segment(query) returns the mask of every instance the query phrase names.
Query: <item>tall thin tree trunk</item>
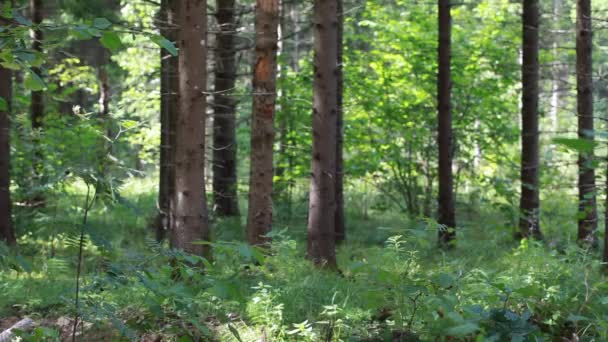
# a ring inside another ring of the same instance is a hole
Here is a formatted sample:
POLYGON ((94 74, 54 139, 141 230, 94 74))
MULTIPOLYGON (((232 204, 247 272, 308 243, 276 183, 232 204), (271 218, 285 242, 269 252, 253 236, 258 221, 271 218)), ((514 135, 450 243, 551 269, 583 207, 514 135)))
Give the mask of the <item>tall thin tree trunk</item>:
POLYGON ((219 216, 239 216, 237 189, 237 166, 236 159, 237 155, 236 132, 236 101, 233 95, 236 79, 236 53, 235 38, 237 31, 235 13, 235 0, 217 0, 217 10, 216 17, 219 28, 217 36, 217 49, 216 53, 215 74, 213 145, 213 185, 214 211, 219 216))
POLYGON ((539 29, 540 9, 538 0, 524 0, 522 20, 523 26, 522 98, 522 148, 521 171, 521 187, 519 237, 527 237, 542 238, 539 224, 539 115, 538 111, 539 95, 539 29))
POLYGON ((346 236, 345 226, 344 205, 344 186, 343 182, 344 176, 343 151, 344 132, 343 115, 343 41, 344 17, 343 0, 337 0, 337 6, 338 21, 337 32, 337 112, 336 153, 336 171, 335 175, 336 189, 336 206, 335 221, 336 243, 340 243, 345 240, 346 236))
POLYGON ((205 95, 207 74, 206 69, 207 43, 206 37, 207 27, 207 4, 205 0, 183 0, 177 2, 177 11, 176 22, 179 28, 177 33, 179 52, 179 109, 176 126, 175 167, 175 187, 171 207, 171 247, 190 253, 211 258, 211 249, 206 245, 192 243, 201 240, 210 241, 210 230, 208 222, 208 217, 205 188, 205 158, 204 154, 205 134, 206 99, 205 95))
POLYGON ((338 53, 338 8, 336 1, 314 0, 314 67, 313 134, 312 166, 311 174, 307 248, 308 256, 315 264, 332 268, 336 268, 335 237, 336 187, 336 158, 338 105, 337 101, 338 83, 337 79, 338 71, 337 57, 338 53))
MULTIPOLYGON (((174 174, 175 124, 178 111, 178 58, 172 55, 164 49, 161 49, 160 55, 161 61, 161 79, 160 92, 161 106, 160 110, 161 134, 160 163, 159 188, 159 196, 158 200, 159 212, 158 220, 156 228, 156 238, 158 242, 162 241, 170 227, 170 223, 171 197, 174 190, 175 179, 174 174)), ((170 41, 176 41, 175 5, 175 1, 167 0, 162 0, 159 16, 161 34, 170 41)))
MULTIPOLYGON (((576 50, 577 96, 578 124, 578 138, 590 141, 594 140, 593 99, 592 60, 592 33, 591 0, 577 0, 577 27, 576 50)), ((597 216, 595 174, 593 163, 594 152, 580 152, 578 160, 579 172, 578 186, 579 190, 579 211, 580 215, 578 223, 578 240, 595 246, 597 242, 596 232, 597 224, 597 216)))
MULTIPOLYGON (((31 125, 33 132, 34 154, 32 163, 35 180, 34 187, 39 187, 42 183, 43 153, 40 144, 40 133, 43 125, 44 113, 44 95, 43 91, 31 91, 30 113, 31 125)), ((43 18, 43 5, 42 0, 30 0, 30 8, 32 23, 37 26, 33 31, 33 40, 32 49, 39 53, 43 52, 42 44, 43 40, 43 33, 39 26, 42 22, 43 18)), ((32 200, 36 206, 43 205, 44 201, 43 194, 39 191, 34 191, 32 200)), ((31 71, 42 77, 40 68, 34 67, 31 71)))
POLYGON ((451 7, 450 0, 438 0, 438 12, 439 36, 438 59, 439 64, 438 77, 438 90, 437 94, 438 108, 438 116, 439 180, 438 223, 443 226, 439 231, 438 236, 440 245, 446 247, 451 245, 456 236, 455 231, 455 209, 453 189, 452 159, 453 149, 452 115, 451 110, 451 89, 452 85, 451 76, 451 7))
POLYGON ((552 45, 552 52, 554 60, 554 64, 552 72, 552 84, 550 104, 549 112, 549 116, 551 123, 551 128, 556 133, 559 129, 559 119, 558 121, 559 110, 562 105, 561 94, 561 85, 563 82, 563 78, 567 76, 567 70, 560 64, 559 41, 559 36, 557 32, 559 32, 562 9, 563 4, 561 0, 553 0, 553 11, 552 15, 553 29, 556 33, 553 34, 552 45))
MULTIPOLYGON (((12 93, 12 74, 9 69, 3 68, 0 64, 0 159, 0 239, 10 245, 15 245, 16 241, 11 218, 10 174, 10 113, 12 93)), ((4 24, 3 20, 0 16, 0 24, 4 24)), ((0 6, 4 4, 0 1, 0 6)))
POLYGON ((277 55, 278 44, 279 0, 257 0, 255 25, 256 29, 256 37, 255 60, 253 82, 253 89, 254 93, 251 134, 251 163, 247 236, 248 242, 253 245, 264 245, 267 241, 265 235, 270 231, 272 222, 273 157, 274 137, 274 123, 276 91, 277 55))

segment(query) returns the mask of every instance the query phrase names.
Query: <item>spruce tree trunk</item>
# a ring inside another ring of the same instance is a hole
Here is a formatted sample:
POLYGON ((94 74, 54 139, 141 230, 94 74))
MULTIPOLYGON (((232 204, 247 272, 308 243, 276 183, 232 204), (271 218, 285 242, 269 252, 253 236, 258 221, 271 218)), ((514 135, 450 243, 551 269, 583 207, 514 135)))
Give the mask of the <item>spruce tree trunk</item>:
POLYGON ((338 21, 337 32, 337 96, 337 120, 336 160, 336 208, 335 221, 336 243, 344 241, 346 237, 345 227, 344 204, 344 187, 343 183, 344 173, 343 150, 344 133, 343 114, 343 39, 344 19, 343 0, 337 0, 337 6, 338 21))
POLYGON ((213 134, 213 184, 214 212, 219 216, 239 216, 237 189, 237 165, 236 160, 237 154, 236 131, 236 108, 237 102, 233 96, 236 80, 236 53, 235 39, 237 32, 235 12, 235 0, 217 0, 217 10, 216 17, 219 28, 216 41, 217 45, 215 69, 215 78, 213 134))
POLYGON ((255 60, 253 82, 253 106, 251 136, 251 163, 247 233, 248 242, 253 245, 264 245, 267 241, 266 234, 271 231, 272 219, 273 160, 274 134, 274 123, 276 91, 277 55, 278 44, 279 0, 257 0, 255 25, 256 29, 255 47, 255 60))
MULTIPOLYGON (((44 95, 43 91, 31 91, 30 112, 31 125, 34 136, 33 141, 33 149, 34 151, 32 164, 34 177, 35 178, 34 187, 38 187, 42 185, 43 161, 43 153, 41 149, 39 135, 43 127, 44 111, 44 95)), ((34 25, 38 26, 42 23, 43 17, 43 5, 42 0, 30 0, 30 9, 31 19, 34 25)), ((32 50, 42 54, 43 31, 38 28, 33 30, 33 39, 32 50)), ((43 194, 39 191, 35 191, 32 195, 31 200, 35 206, 40 206, 44 205, 44 201, 43 194)), ((41 68, 35 67, 31 70, 42 78, 41 68)))
POLYGON ((205 188, 205 162, 204 158, 206 103, 206 67, 207 45, 206 39, 207 25, 206 15, 207 5, 205 0, 183 0, 177 2, 177 11, 176 22, 179 28, 177 33, 179 52, 179 109, 176 126, 175 167, 175 187, 171 207, 171 247, 190 253, 211 258, 211 250, 207 245, 193 244, 193 242, 202 240, 209 241, 210 235, 205 188))
MULTIPOLYGON (((577 22, 576 55, 577 93, 578 135, 579 139, 594 141, 593 98, 592 59, 592 37, 591 0, 577 0, 577 22)), ((597 243, 596 231, 597 225, 597 216, 595 174, 593 163, 594 152, 580 152, 578 160, 579 174, 578 184, 579 190, 579 203, 578 240, 594 247, 597 243)))
MULTIPOLYGON (((3 68, 0 64, 0 97, 2 98, 0 106, 0 239, 11 246, 16 244, 16 240, 12 224, 11 215, 10 176, 10 112, 12 92, 12 74, 9 69, 3 68)), ((0 18, 0 24, 5 24, 2 18, 0 18)), ((0 7, 4 3, 0 1, 0 7)))
POLYGON ((336 181, 337 122, 338 110, 337 96, 338 90, 338 65, 337 61, 338 51, 338 8, 336 0, 314 0, 314 7, 314 67, 313 134, 313 140, 308 229, 308 240, 307 244, 308 258, 318 265, 333 268, 337 268, 336 261, 335 245, 336 181))
POLYGON ((540 9, 538 0, 524 0, 522 20, 523 24, 523 51, 522 74, 522 148, 521 171, 521 187, 519 237, 528 237, 541 238, 541 233, 539 225, 539 115, 538 111, 539 97, 539 29, 540 9))
POLYGON ((452 123, 451 102, 451 89, 452 85, 451 76, 451 9, 450 0, 438 0, 439 47, 438 48, 438 61, 439 65, 437 85, 438 117, 439 179, 438 222, 442 226, 438 234, 439 240, 439 244, 444 247, 449 247, 453 242, 456 237, 455 228, 455 209, 453 187, 452 161, 453 141, 452 123))
MULTIPOLYGON (((161 83, 160 87, 161 97, 160 119, 161 127, 160 166, 159 185, 159 196, 158 200, 159 214, 156 229, 156 238, 158 242, 162 241, 170 227, 170 204, 175 182, 174 169, 175 129, 176 118, 178 109, 178 56, 172 56, 166 49, 161 49, 160 55, 161 61, 161 83)), ((170 41, 176 41, 175 5, 175 1, 167 0, 162 0, 159 16, 159 24, 162 35, 170 41)))

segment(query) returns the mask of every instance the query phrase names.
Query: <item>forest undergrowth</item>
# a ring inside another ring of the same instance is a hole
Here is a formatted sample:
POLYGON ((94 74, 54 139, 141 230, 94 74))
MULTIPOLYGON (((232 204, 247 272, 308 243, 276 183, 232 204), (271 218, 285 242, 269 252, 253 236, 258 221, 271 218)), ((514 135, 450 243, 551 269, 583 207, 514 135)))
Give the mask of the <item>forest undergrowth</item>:
MULTIPOLYGON (((397 211, 382 210, 366 216, 358 203, 371 196, 350 185, 347 201, 347 241, 338 248, 339 273, 320 270, 304 259, 306 244, 306 205, 278 206, 270 251, 250 247, 244 242, 243 219, 214 220, 214 260, 173 252, 154 241, 155 178, 132 178, 120 188, 121 196, 112 204, 97 202, 90 211, 85 235, 78 316, 84 322, 77 330, 77 340, 208 341, 519 341, 608 341, 608 286, 595 250, 583 250, 574 243, 575 228, 563 201, 543 200, 546 222, 542 222, 546 240, 513 242, 513 226, 504 209, 489 200, 480 200, 471 211, 461 204, 463 214, 458 226, 458 245, 448 252, 436 248, 437 224, 431 220, 411 218, 397 211), (199 271, 204 263, 205 273, 199 271)), ((66 187, 44 210, 16 209, 16 228, 33 232, 20 238, 18 253, 0 248, 0 329, 27 315, 39 325, 33 332, 20 333, 24 341, 70 340, 75 314, 75 279, 86 190, 82 183, 76 182, 66 187)))

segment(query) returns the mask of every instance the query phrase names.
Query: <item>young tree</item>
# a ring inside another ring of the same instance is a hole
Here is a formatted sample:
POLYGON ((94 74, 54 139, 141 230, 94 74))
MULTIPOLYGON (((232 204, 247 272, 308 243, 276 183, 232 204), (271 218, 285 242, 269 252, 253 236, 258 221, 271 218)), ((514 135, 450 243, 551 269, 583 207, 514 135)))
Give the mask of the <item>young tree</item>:
POLYGON ((236 57, 237 53, 235 41, 236 31, 235 0, 217 0, 217 8, 216 17, 219 28, 217 35, 217 49, 215 55, 215 78, 213 136, 213 186, 214 212, 219 216, 239 216, 237 190, 237 171, 236 154, 237 150, 236 137, 236 107, 237 103, 233 95, 236 79, 236 57))
POLYGON ((453 143, 451 103, 451 89, 452 85, 451 76, 451 7, 450 0, 438 0, 438 14, 439 34, 438 57, 439 68, 437 81, 438 127, 439 169, 438 168, 439 180, 438 223, 442 226, 438 234, 439 242, 440 246, 449 247, 455 238, 455 209, 453 189, 452 159, 453 143))
POLYGON ((189 253, 211 257, 209 246, 192 243, 199 240, 210 241, 210 234, 205 189, 204 155, 205 133, 206 99, 205 94, 207 73, 206 69, 207 43, 206 39, 207 21, 207 4, 205 0, 183 0, 177 2, 176 22, 178 26, 177 40, 179 49, 179 91, 178 110, 176 128, 175 163, 175 187, 171 207, 171 246, 189 253))
POLYGON ((314 79, 313 120, 312 124, 313 134, 312 160, 310 190, 307 249, 309 258, 316 264, 332 268, 336 267, 335 241, 336 183, 337 120, 338 110, 337 96, 338 88, 338 65, 337 61, 338 51, 338 8, 336 1, 320 0, 314 0, 313 28, 314 34, 314 79))
POLYGON ((337 0, 337 12, 338 16, 337 37, 337 64, 337 122, 336 161, 336 208, 335 221, 336 243, 339 243, 345 240, 346 236, 345 228, 343 183, 344 175, 343 146, 344 139, 343 108, 343 43, 344 15, 343 0, 337 0))
POLYGON ((519 237, 528 237, 541 238, 541 233, 539 225, 539 117, 538 109, 539 97, 539 29, 540 9, 538 0, 524 0, 522 17, 523 29, 522 95, 522 148, 521 171, 521 185, 519 237))
MULTIPOLYGON (((578 138, 593 142, 594 138, 593 99, 592 58, 592 33, 591 0, 577 0, 576 62, 577 94, 578 138)), ((595 235, 597 226, 597 217, 595 175, 593 160, 594 152, 580 152, 578 158, 579 176, 578 180, 579 196, 578 241, 594 245, 598 242, 595 235)))
MULTIPOLYGON (((15 245, 16 241, 11 219, 10 173, 10 106, 12 94, 12 74, 10 70, 0 65, 0 239, 10 245, 15 245)), ((0 16, 0 24, 4 25, 3 19, 0 16)), ((0 6, 5 4, 0 0, 0 6)))
MULTIPOLYGON (((172 55, 165 49, 161 49, 160 55, 161 63, 161 82, 160 87, 161 97, 160 112, 161 134, 160 163, 159 190, 159 196, 158 200, 159 212, 158 220, 156 228, 156 238, 159 242, 163 240, 170 227, 170 210, 171 196, 175 188, 174 165, 175 131, 176 118, 178 111, 178 58, 172 55)), ((159 23, 161 34, 170 41, 176 41, 175 5, 176 1, 166 0, 162 0, 159 15, 159 23)))
POLYGON ((273 157, 274 137, 274 123, 276 92, 277 49, 279 14, 279 0, 256 0, 256 17, 255 21, 256 37, 255 59, 253 81, 253 106, 251 136, 251 160, 247 238, 249 243, 253 245, 263 245, 266 241, 265 235, 270 231, 272 222, 273 157))

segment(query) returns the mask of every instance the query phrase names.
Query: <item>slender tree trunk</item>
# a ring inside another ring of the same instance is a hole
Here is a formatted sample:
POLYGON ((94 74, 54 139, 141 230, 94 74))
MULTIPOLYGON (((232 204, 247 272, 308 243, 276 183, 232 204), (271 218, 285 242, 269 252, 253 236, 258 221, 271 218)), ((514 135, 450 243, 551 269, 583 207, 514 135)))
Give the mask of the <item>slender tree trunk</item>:
POLYGON ((235 13, 235 0, 217 0, 217 12, 216 17, 219 28, 217 36, 217 45, 215 71, 214 119, 213 136, 213 182, 214 210, 217 216, 239 216, 237 189, 237 166, 236 159, 237 155, 236 132, 236 107, 237 103, 233 95, 236 79, 236 53, 235 39, 237 32, 235 13))
POLYGON ((313 120, 312 126, 313 135, 312 164, 308 227, 308 256, 315 264, 333 268, 337 267, 336 262, 335 244, 336 182, 336 167, 338 99, 338 65, 337 61, 338 51, 338 8, 336 1, 320 0, 314 0, 314 83, 313 120))
POLYGON ((439 158, 439 186, 438 223, 443 226, 438 233, 440 246, 449 247, 452 243, 456 236, 455 231, 455 209, 453 189, 452 159, 453 147, 452 119, 451 106, 451 89, 452 85, 451 76, 451 9, 450 0, 438 0, 439 45, 438 52, 439 59, 438 84, 438 136, 439 158))
MULTIPOLYGON (((43 171, 43 153, 40 144, 40 133, 43 127, 44 111, 44 95, 43 91, 31 91, 30 113, 31 125, 33 133, 34 152, 32 165, 35 181, 33 186, 38 187, 43 183, 42 177, 43 171)), ((43 52, 42 44, 43 40, 43 31, 37 27, 42 23, 43 17, 43 5, 42 0, 30 0, 30 9, 32 22, 36 27, 33 31, 33 40, 32 49, 39 53, 43 52)), ((32 199, 34 206, 39 206, 44 205, 44 199, 43 194, 39 191, 34 191, 32 199)), ((42 77, 41 68, 35 67, 31 71, 42 77)))
POLYGON ((207 9, 207 4, 205 0, 183 0, 177 2, 177 11, 176 22, 179 28, 177 33, 179 52, 179 109, 176 127, 175 166, 175 187, 171 207, 171 247, 190 253, 211 258, 211 250, 207 245, 193 244, 193 242, 202 240, 210 242, 210 232, 206 200, 204 171, 205 159, 204 153, 205 133, 206 99, 205 95, 207 74, 206 69, 207 43, 206 39, 207 23, 206 17, 207 9))
MULTIPOLYGON (((578 138, 594 141, 593 98, 592 59, 592 37, 591 0, 577 0, 577 27, 576 50, 577 94, 578 126, 578 138)), ((579 211, 580 215, 578 223, 578 240, 594 246, 597 244, 596 230, 597 226, 597 217, 595 175, 593 163, 594 152, 581 152, 578 159, 579 173, 578 185, 579 189, 579 211)))
MULTIPOLYGON (((172 55, 164 49, 161 49, 160 55, 161 61, 161 79, 160 92, 161 106, 160 110, 161 134, 160 163, 159 188, 159 196, 158 200, 159 214, 156 229, 156 238, 158 242, 162 241, 170 227, 170 204, 175 182, 174 170, 175 126, 178 107, 178 58, 172 55)), ((176 41, 175 5, 176 1, 166 0, 162 0, 159 16, 159 24, 162 35, 170 41, 176 41)))
POLYGON ((521 187, 519 237, 527 237, 542 238, 539 224, 539 115, 538 111, 539 95, 539 29, 540 9, 538 0, 523 0, 523 27, 522 97, 522 148, 521 171, 521 187))
POLYGON ((256 0, 256 40, 253 86, 254 91, 251 136, 251 165, 247 233, 248 242, 253 245, 264 245, 267 241, 265 235, 271 230, 272 218, 273 161, 274 133, 274 121, 276 93, 277 52, 279 13, 279 0, 256 0))
POLYGON ((336 243, 340 243, 345 240, 346 236, 345 226, 344 205, 344 190, 343 179, 344 175, 343 148, 344 135, 343 114, 343 33, 344 27, 343 0, 337 0, 337 6, 338 21, 337 32, 337 108, 336 157, 336 171, 335 175, 336 189, 336 208, 335 221, 336 243))
MULTIPOLYGON (((12 92, 12 74, 9 69, 3 68, 0 64, 0 159, 0 239, 9 245, 16 245, 16 240, 11 219, 10 177, 10 112, 12 92)), ((0 17, 0 24, 4 24, 3 19, 0 17)), ((0 1, 0 6, 4 4, 0 1)))

